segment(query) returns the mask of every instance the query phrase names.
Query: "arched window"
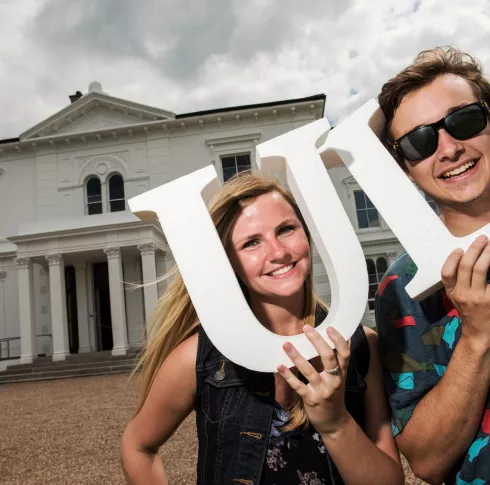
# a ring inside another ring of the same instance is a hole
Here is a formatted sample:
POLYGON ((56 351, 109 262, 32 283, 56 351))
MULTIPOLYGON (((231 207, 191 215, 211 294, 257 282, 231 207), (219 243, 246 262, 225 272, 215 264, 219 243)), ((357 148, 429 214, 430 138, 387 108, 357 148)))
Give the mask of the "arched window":
POLYGON ((96 177, 92 177, 87 181, 86 185, 87 207, 87 215, 99 214, 103 213, 101 184, 100 180, 96 177))
POLYGON ((115 174, 110 177, 109 182, 109 202, 110 212, 124 211, 126 209, 125 205, 125 201, 124 182, 122 176, 118 174, 115 174))
POLYGON ((385 257, 378 257, 376 258, 370 258, 366 259, 367 268, 369 281, 369 285, 368 302, 369 310, 374 310, 374 306, 375 296, 376 292, 384 274, 387 271, 388 267, 387 261, 385 257))

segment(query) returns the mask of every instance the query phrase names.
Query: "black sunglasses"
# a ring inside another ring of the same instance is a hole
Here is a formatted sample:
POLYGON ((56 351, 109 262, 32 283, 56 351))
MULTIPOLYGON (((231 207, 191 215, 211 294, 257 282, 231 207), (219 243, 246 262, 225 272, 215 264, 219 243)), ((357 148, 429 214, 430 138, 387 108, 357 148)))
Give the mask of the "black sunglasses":
POLYGON ((436 152, 438 144, 438 131, 441 127, 454 138, 458 140, 466 140, 476 135, 485 129, 487 125, 487 117, 490 112, 488 105, 485 101, 481 100, 480 101, 458 108, 438 121, 434 123, 418 127, 402 136, 394 142, 393 149, 400 152, 408 161, 414 162, 428 157, 432 155, 436 152))

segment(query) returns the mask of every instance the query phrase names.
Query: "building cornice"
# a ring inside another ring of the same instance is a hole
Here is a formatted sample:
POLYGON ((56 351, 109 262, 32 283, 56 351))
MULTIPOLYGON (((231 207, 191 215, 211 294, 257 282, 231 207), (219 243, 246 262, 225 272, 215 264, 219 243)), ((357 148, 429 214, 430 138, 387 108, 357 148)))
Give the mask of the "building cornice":
POLYGON ((391 230, 385 230, 383 231, 368 233, 357 232, 357 236, 362 247, 365 248, 373 246, 382 246, 391 244, 395 244, 400 245, 399 241, 396 237, 391 230))
POLYGON ((4 259, 8 259, 15 258, 17 253, 16 251, 10 251, 6 252, 0 252, 0 260, 4 259))
POLYGON ((254 110, 266 108, 295 105, 307 103, 311 103, 316 104, 319 100, 324 106, 326 99, 326 94, 318 94, 307 97, 284 100, 253 104, 228 107, 181 114, 176 114, 176 119, 181 119, 191 117, 198 117, 210 115, 215 115, 220 113, 237 112, 248 110, 254 110))
POLYGON ((82 236, 88 234, 93 234, 115 232, 123 230, 140 229, 146 227, 150 227, 158 231, 163 235, 163 232, 158 221, 133 221, 114 224, 109 226, 101 226, 78 228, 63 230, 30 234, 9 237, 6 239, 15 244, 27 243, 35 241, 64 237, 82 236))
MULTIPOLYGON (((176 115, 175 119, 144 121, 135 123, 73 133, 53 134, 27 138, 0 140, 0 158, 8 152, 16 153, 35 152, 39 149, 44 148, 52 149, 74 145, 79 145, 83 146, 92 143, 117 140, 123 138, 130 141, 134 136, 162 133, 167 136, 173 135, 177 136, 189 134, 193 130, 203 131, 207 128, 212 128, 237 125, 244 123, 274 123, 280 121, 288 121, 301 116, 313 119, 318 119, 322 117, 325 103, 324 95, 314 97, 283 102, 261 104, 192 113, 185 115, 176 115)), ((56 115, 50 118, 55 119, 56 115)))
POLYGON ((232 143, 249 142, 256 144, 262 136, 261 133, 249 133, 251 134, 235 135, 224 137, 220 137, 207 139, 204 143, 211 148, 218 146, 232 144, 232 143))

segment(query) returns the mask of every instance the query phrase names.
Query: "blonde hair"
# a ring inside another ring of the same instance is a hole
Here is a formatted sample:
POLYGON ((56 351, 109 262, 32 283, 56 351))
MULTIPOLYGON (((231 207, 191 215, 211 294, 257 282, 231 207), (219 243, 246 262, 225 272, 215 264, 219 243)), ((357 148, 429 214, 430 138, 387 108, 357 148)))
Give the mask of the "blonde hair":
MULTIPOLYGON (((170 277, 172 281, 165 293, 158 300, 149 332, 152 338, 146 341, 143 352, 134 371, 141 370, 139 375, 140 385, 140 395, 136 413, 140 410, 144 403, 158 371, 163 362, 178 345, 197 332, 199 323, 197 315, 177 266, 175 266, 164 278, 170 277)), ((299 219, 311 244, 311 237, 305 222, 293 197, 283 186, 272 179, 246 172, 238 175, 229 180, 209 203, 209 212, 225 249, 228 250, 236 221, 242 210, 253 202, 257 197, 274 191, 280 193, 291 206, 299 219)), ((305 324, 315 326, 315 310, 318 303, 326 308, 313 291, 313 276, 311 267, 305 282, 305 304, 303 317, 305 324)), ((301 398, 297 394, 287 407, 292 417, 283 429, 288 430, 295 429, 308 422, 301 398)), ((244 294, 248 298, 246 286, 241 284, 244 294)))

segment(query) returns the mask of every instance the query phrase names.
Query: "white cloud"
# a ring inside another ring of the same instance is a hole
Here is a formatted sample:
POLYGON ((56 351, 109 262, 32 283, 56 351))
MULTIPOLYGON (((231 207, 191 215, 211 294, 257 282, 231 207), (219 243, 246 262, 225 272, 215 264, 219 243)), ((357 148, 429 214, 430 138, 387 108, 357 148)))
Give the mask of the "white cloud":
POLYGON ((109 94, 181 113, 190 111, 304 96, 323 92, 327 94, 327 116, 334 121, 340 119, 368 99, 377 95, 382 84, 403 67, 421 50, 444 44, 454 44, 478 57, 490 73, 489 29, 490 7, 486 0, 431 0, 324 1, 260 0, 221 3, 224 16, 216 16, 215 0, 200 2, 201 8, 190 11, 188 2, 141 0, 137 11, 133 2, 110 3, 121 7, 112 16, 95 1, 58 0, 0 0, 0 118, 0 138, 13 137, 66 105, 70 94, 80 89, 85 92, 90 81, 98 79, 109 94), (164 10, 165 20, 160 21, 164 10))

